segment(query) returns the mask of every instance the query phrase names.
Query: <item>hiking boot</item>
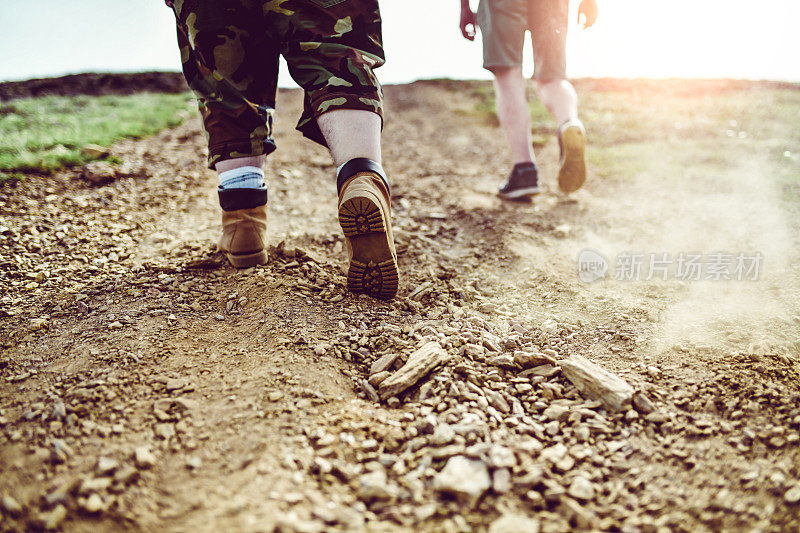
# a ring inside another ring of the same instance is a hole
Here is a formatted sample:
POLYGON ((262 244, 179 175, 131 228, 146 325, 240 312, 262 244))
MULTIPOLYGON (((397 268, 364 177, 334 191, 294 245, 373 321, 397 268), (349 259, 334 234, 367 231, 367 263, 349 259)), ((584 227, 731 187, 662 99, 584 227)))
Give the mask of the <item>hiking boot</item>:
POLYGON ((560 166, 558 176, 558 182, 560 190, 565 193, 570 193, 579 189, 585 182, 587 172, 586 168, 585 147, 586 143, 585 130, 581 122, 577 120, 571 120, 564 123, 559 129, 558 137, 560 150, 560 166))
POLYGON ((515 165, 506 183, 499 189, 498 196, 504 199, 511 200, 520 200, 527 199, 532 196, 539 193, 538 180, 538 171, 535 163, 529 162, 524 163, 519 163, 515 165))
POLYGON ((355 293, 365 293, 376 298, 387 299, 394 297, 398 289, 398 267, 391 226, 391 207, 388 182, 381 166, 368 159, 358 158, 350 161, 342 167, 337 180, 337 188, 339 193, 338 210, 339 221, 348 243, 349 265, 347 277, 347 289, 355 293))
POLYGON ((263 187, 258 189, 218 189, 220 204, 223 210, 222 215, 222 224, 223 232, 218 244, 218 249, 223 252, 234 268, 247 268, 267 263, 267 255, 266 229, 267 221, 267 188, 263 187))

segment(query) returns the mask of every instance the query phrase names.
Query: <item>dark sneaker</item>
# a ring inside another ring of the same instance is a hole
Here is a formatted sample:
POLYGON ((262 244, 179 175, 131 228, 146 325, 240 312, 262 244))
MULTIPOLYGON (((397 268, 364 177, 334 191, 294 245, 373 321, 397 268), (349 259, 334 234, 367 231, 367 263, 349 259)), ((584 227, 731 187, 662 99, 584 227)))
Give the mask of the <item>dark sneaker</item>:
POLYGON ((506 183, 499 190, 498 194, 501 198, 511 200, 517 200, 526 199, 540 192, 538 185, 538 171, 535 163, 520 163, 515 165, 506 183))
POLYGON ((581 122, 576 120, 571 120, 563 124, 559 129, 558 137, 560 150, 560 164, 558 176, 558 182, 560 190, 565 193, 570 193, 579 189, 585 182, 587 173, 586 168, 585 148, 586 144, 585 130, 581 122))

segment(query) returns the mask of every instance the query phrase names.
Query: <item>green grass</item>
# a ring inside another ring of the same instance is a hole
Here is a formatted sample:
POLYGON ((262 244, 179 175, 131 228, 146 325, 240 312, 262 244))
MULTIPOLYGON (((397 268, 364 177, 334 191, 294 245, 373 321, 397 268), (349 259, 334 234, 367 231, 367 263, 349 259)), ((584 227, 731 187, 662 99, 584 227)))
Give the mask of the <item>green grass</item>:
POLYGON ((168 127, 179 125, 189 116, 193 107, 193 98, 189 93, 175 94, 142 93, 125 96, 78 96, 68 97, 54 96, 22 99, 0 104, 0 183, 18 179, 26 172, 47 172, 67 166, 83 164, 91 159, 81 155, 81 148, 87 144, 96 144, 106 147, 123 138, 140 138, 152 135, 168 127))

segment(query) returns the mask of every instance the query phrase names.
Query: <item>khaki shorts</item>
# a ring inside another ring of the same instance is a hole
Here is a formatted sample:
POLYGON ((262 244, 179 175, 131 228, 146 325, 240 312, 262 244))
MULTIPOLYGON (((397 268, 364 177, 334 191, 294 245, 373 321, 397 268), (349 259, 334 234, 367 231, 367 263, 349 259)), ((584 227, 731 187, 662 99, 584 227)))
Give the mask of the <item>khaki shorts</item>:
POLYGON ((525 31, 531 30, 535 69, 534 78, 541 81, 548 81, 566 79, 566 43, 569 0, 481 0, 478 9, 477 20, 483 36, 483 45, 484 69, 493 70, 521 66, 525 31))

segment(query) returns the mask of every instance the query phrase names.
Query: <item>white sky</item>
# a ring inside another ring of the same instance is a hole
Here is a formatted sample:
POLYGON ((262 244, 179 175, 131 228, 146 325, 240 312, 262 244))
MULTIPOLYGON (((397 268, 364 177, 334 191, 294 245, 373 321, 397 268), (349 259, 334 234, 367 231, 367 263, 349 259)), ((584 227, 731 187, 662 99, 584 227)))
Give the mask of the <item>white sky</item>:
MULTIPOLYGON (((800 0, 599 0, 600 15, 596 26, 583 32, 574 23, 578 0, 573 0, 569 41, 568 72, 571 77, 722 77, 800 81, 800 32, 794 27, 800 19, 800 0)), ((0 80, 15 80, 89 71, 176 70, 180 68, 171 13, 161 0, 0 0, 0 80)), ((458 0, 381 0, 387 64, 377 72, 383 83, 400 83, 432 77, 487 78, 489 74, 482 70, 480 44, 464 41, 458 28, 458 0)), ((529 49, 526 56, 527 73, 533 71, 529 49)), ((282 85, 291 85, 284 69, 282 85)))

